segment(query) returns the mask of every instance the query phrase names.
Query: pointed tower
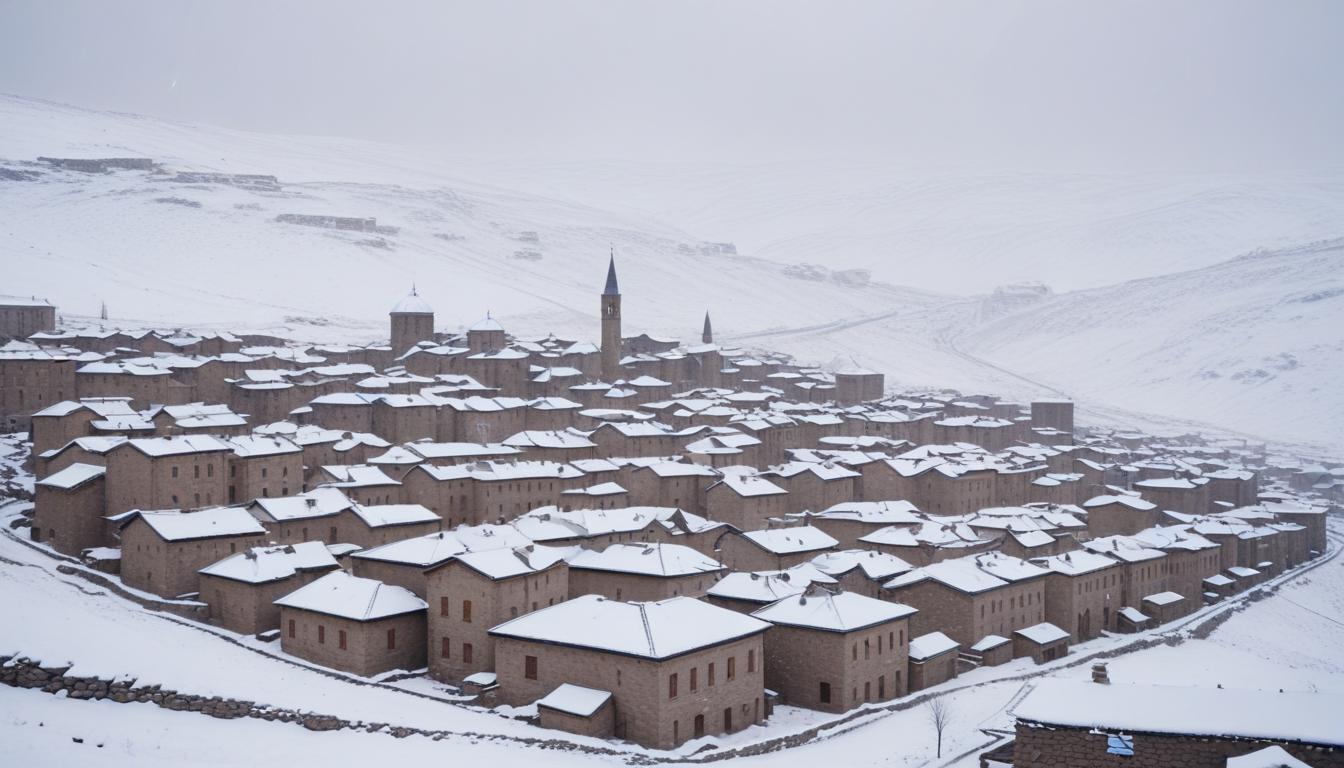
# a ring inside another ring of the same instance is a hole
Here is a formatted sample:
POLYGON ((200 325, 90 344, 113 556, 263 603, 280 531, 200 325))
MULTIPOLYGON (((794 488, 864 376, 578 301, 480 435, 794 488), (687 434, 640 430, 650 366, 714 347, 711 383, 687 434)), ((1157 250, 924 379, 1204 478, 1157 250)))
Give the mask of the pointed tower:
POLYGON ((396 304, 390 312, 390 341, 394 358, 402 355, 418 342, 433 337, 434 316, 433 310, 418 294, 413 284, 411 293, 396 304))
POLYGON ((613 382, 620 378, 620 366, 622 333, 621 328, 621 300, 614 262, 614 249, 611 256, 604 290, 601 297, 601 376, 605 382, 613 382))
POLYGON ((707 311, 705 315, 702 333, 702 344, 713 344, 713 332, 709 313, 707 311))

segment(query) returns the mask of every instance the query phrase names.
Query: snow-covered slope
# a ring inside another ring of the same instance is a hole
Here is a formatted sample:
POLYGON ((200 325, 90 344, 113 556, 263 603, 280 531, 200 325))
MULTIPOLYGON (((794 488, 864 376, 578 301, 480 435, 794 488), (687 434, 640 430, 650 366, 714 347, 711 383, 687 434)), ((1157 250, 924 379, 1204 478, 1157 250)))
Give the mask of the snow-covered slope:
POLYGON ((331 139, 256 135, 90 111, 14 98, 0 98, 0 168, 10 168, 12 180, 0 181, 0 254, 11 290, 47 296, 69 314, 93 316, 104 299, 114 321, 273 330, 308 339, 386 337, 386 310, 415 283, 447 327, 472 322, 491 310, 515 332, 596 335, 597 300, 610 250, 617 255, 627 327, 692 337, 708 308, 719 330, 754 329, 780 322, 829 322, 858 307, 928 304, 933 296, 888 286, 853 287, 833 280, 792 276, 777 263, 719 253, 686 232, 639 215, 614 213, 564 200, 459 179, 439 161, 407 149, 331 139), (96 174, 54 169, 34 162, 37 157, 148 157, 161 164, 164 174, 127 170, 96 174), (343 231, 278 222, 285 213, 377 218, 377 232, 343 231), (183 170, 275 175, 278 190, 222 183, 181 183, 171 180, 183 170))
POLYGON ((1060 388, 1078 398, 1141 411, 1161 402, 1167 411, 1259 434, 1298 435, 1340 444, 1344 425, 1344 239, 1294 248, 1256 253, 1201 269, 1052 297, 984 325, 971 325, 956 338, 957 347, 971 354, 1060 388))
POLYGON ((1082 177, 931 178, 895 184, 884 169, 866 167, 828 174, 805 168, 634 169, 608 165, 536 167, 452 160, 407 148, 329 138, 260 135, 0 96, 0 292, 46 295, 68 316, 94 317, 105 300, 113 322, 267 331, 313 341, 385 339, 387 309, 415 283, 446 329, 470 323, 491 311, 514 333, 597 337, 597 297, 610 248, 617 253, 627 330, 696 338, 706 308, 721 339, 779 349, 822 364, 857 363, 887 372, 890 384, 998 392, 1016 398, 1065 393, 1083 400, 1093 418, 1130 418, 1131 412, 1197 420, 1268 437, 1340 446, 1344 441, 1341 259, 1338 244, 1261 252, 1225 263, 1243 244, 1344 236, 1336 182, 1255 183, 1236 194, 1207 192, 1225 182, 1206 178, 1181 184, 1082 177), (150 157, 163 169, 88 174, 37 164, 36 157, 150 157), (375 231, 344 231, 276 221, 285 213, 377 218, 375 231), (275 175, 279 186, 174 181, 179 170, 275 175), (1069 293, 1060 255, 1068 241, 1089 285, 1113 279, 1114 285, 1069 293), (761 179, 781 181, 775 196, 760 194, 761 179), (939 285, 939 293, 899 286, 903 281, 939 285), (875 272, 871 281, 842 269, 861 265, 875 272), (736 241, 736 255, 712 244, 736 241), (805 178, 824 179, 798 192, 805 178))
POLYGON ((815 161, 731 166, 572 164, 491 168, 490 177, 552 190, 605 207, 623 205, 643 209, 714 240, 732 240, 743 251, 780 262, 824 264, 834 269, 867 268, 875 279, 950 293, 986 292, 1001 284, 1026 280, 1044 282, 1056 290, 1088 288, 1212 264, 1257 248, 1278 248, 1340 235, 1344 214, 1344 176, 1339 173, 1181 176, 1144 173, 993 172, 815 161))

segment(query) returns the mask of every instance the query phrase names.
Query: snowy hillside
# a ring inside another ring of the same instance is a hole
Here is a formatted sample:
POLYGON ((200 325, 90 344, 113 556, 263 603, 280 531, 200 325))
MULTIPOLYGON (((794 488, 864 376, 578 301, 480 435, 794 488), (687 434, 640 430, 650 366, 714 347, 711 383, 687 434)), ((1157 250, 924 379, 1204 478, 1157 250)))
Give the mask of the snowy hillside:
POLYGON ((470 324, 490 310, 513 333, 597 337, 597 298, 609 248, 617 254, 627 331, 695 338, 708 308, 720 340, 778 349, 827 366, 856 363, 888 373, 888 384, 998 392, 1015 398, 1065 394, 1084 400, 1084 418, 1129 420, 1139 414, 1206 422, 1260 436, 1342 446, 1344 404, 1341 400, 1344 260, 1339 245, 1282 249, 1224 262, 1252 245, 1344 236, 1340 183, 1304 181, 1219 186, 1223 181, 1131 182, 1097 178, 945 177, 892 185, 878 167, 809 176, 815 169, 645 169, 546 167, 452 161, 401 147, 321 137, 268 136, 0 96, 0 291, 48 296, 68 318, 92 318, 105 300, 114 323, 264 331, 312 341, 385 339, 387 309, 414 284, 437 311, 441 329, 470 324), (160 168, 91 174, 39 164, 37 157, 151 157, 160 168), (349 231, 283 221, 292 214, 376 219, 376 225, 349 231), (274 175, 276 181, 195 176, 181 173, 274 175), (761 178, 780 180, 776 196, 759 196, 761 178), (1109 286, 1069 292, 1070 281, 1109 286), (899 286, 909 283, 944 287, 939 293, 899 286), (798 193, 805 178, 829 179, 798 193), (872 280, 846 268, 871 268, 872 280))
POLYGON ((1248 176, 989 172, 866 164, 806 162, 765 165, 718 166, 565 164, 490 168, 491 178, 553 190, 604 207, 623 205, 648 211, 713 240, 730 240, 747 253, 786 263, 828 264, 834 269, 868 269, 876 279, 942 292, 987 292, 1002 284, 1026 280, 1045 282, 1056 290, 1085 288, 1205 266, 1254 249, 1284 247, 1340 235, 1344 215, 1344 178, 1338 173, 1248 176), (632 175, 646 183, 629 185, 632 175))
POLYGON ((0 100, 0 168, 9 168, 10 181, 0 181, 0 255, 14 289, 49 297, 67 314, 93 316, 106 299, 113 320, 125 323, 178 323, 276 331, 304 339, 385 338, 387 309, 415 283, 447 327, 470 323, 492 311, 515 332, 596 336, 597 300, 609 250, 614 248, 620 269, 627 327, 691 337, 708 308, 720 330, 753 329, 783 321, 828 322, 858 306, 876 307, 928 303, 932 296, 888 287, 853 288, 832 280, 791 276, 778 264, 721 254, 684 231, 638 216, 612 213, 562 200, 460 180, 411 150, 327 139, 259 136, 7 98, 0 100), (33 162, 38 157, 149 157, 160 164, 162 173, 123 170, 101 175, 64 170, 33 162), (376 218, 375 231, 342 231, 276 221, 289 214, 376 218), (175 181, 181 171, 274 175, 277 186, 175 181))
POLYGON ((976 356, 1061 388, 1077 398, 1142 411, 1157 403, 1195 419, 1262 434, 1299 435, 1341 444, 1344 416, 1344 239, 1308 246, 1253 254, 1202 269, 1053 297, 986 325, 969 327, 955 339, 958 347, 976 356))

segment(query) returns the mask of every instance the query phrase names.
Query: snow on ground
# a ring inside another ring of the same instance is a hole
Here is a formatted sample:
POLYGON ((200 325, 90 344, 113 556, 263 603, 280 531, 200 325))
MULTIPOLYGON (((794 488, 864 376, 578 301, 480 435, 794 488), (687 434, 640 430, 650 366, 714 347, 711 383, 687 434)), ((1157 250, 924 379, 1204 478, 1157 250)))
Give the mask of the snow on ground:
MULTIPOLYGON (((303 754, 304 762, 360 756, 492 760, 503 767, 540 758, 548 765, 611 764, 633 758, 549 750, 492 739, 481 734, 585 740, 539 729, 495 715, 384 689, 334 679, 245 650, 214 635, 139 609, 86 584, 54 573, 49 557, 0 536, 0 613, 17 618, 0 630, 0 646, 51 660, 74 659, 77 674, 130 674, 190 693, 229 696, 367 721, 473 733, 436 742, 418 735, 399 740, 383 734, 310 733, 297 726, 248 720, 226 721, 144 705, 70 701, 39 693, 0 687, 0 755, 24 765, 62 765, 90 759, 80 749, 99 750, 98 759, 110 765, 155 765, 210 757, 233 764, 284 765, 303 754)), ((1297 578, 1270 598, 1250 603, 1203 639, 1184 637, 1179 641, 1110 659, 1111 679, 1145 683, 1344 692, 1344 558, 1336 558, 1297 578)), ((926 708, 917 706, 893 713, 875 712, 807 745, 737 761, 800 768, 838 759, 856 765, 931 765, 934 743, 926 708)), ((1042 671, 1022 658, 1002 667, 978 669, 936 689, 945 691, 954 719, 944 738, 945 758, 978 750, 992 738, 980 729, 1010 729, 1010 705, 1024 692, 1023 681, 1002 679, 1042 671)), ((688 756, 704 745, 740 746, 833 720, 833 716, 786 707, 765 727, 685 745, 677 753, 688 756)), ((1075 647, 1073 654, 1045 671, 1052 676, 1086 680, 1089 666, 1062 667, 1080 654, 1120 646, 1131 638, 1113 636, 1075 647)), ((434 687, 414 684, 406 687, 432 694, 434 687)), ((973 755, 956 764, 974 766, 973 755)))

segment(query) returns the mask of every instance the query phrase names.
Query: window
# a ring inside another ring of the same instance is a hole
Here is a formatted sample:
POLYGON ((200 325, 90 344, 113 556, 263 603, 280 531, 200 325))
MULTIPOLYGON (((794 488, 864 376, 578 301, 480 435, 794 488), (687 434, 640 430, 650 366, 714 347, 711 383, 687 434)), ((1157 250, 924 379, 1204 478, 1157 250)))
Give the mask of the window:
POLYGON ((525 657, 525 668, 524 675, 526 679, 535 680, 537 679, 537 657, 529 655, 525 657))
POLYGON ((464 600, 462 604, 462 621, 465 623, 472 623, 472 604, 470 600, 464 600))
POLYGON ((831 702, 831 687, 829 682, 820 682, 819 687, 819 703, 827 704, 831 702))
POLYGON ((678 677, 677 673, 670 673, 668 680, 668 695, 669 699, 675 699, 678 695, 678 677))
POLYGON ((318 625, 318 640, 319 644, 325 644, 325 629, 324 625, 318 625))
POLYGON ((392 650, 396 649, 396 639, 395 628, 391 628, 387 630, 387 649, 392 650))
POLYGON ((209 477, 213 477, 213 469, 214 465, 213 464, 207 466, 207 476, 209 477))
POLYGON ((171 477, 176 479, 179 475, 178 467, 174 466, 171 469, 171 477))
POLYGON ((261 469, 261 476, 263 479, 267 477, 267 468, 263 466, 261 469))
POLYGON ((704 736, 704 714, 699 714, 695 716, 693 723, 694 729, 693 738, 699 738, 704 736))
POLYGON ((693 667, 690 671, 689 680, 689 690, 695 693, 698 689, 698 668, 693 667))
POLYGON ((723 727, 726 732, 731 732, 733 727, 732 722, 732 711, 731 707, 723 709, 723 727))
POLYGON ((193 468, 194 470, 194 478, 199 479, 200 475, 200 466, 195 464, 193 468))
POLYGON ((752 673, 756 671, 756 657, 754 649, 749 649, 747 657, 747 672, 752 673))
POLYGON ((716 681, 715 668, 715 664, 711 661, 707 666, 707 686, 714 686, 716 681))
POLYGON ((728 680, 735 680, 735 657, 729 657, 727 661, 727 667, 726 676, 728 680))
POLYGON ((296 635, 296 628, 294 619, 288 619, 288 636, 293 639, 296 635))
POLYGON ((450 638, 446 637, 441 637, 441 647, 440 652, 441 658, 446 659, 451 658, 451 647, 450 638))
POLYGON ((338 648, 342 650, 347 649, 347 634, 345 630, 338 630, 338 648))
POLYGON ((462 659, 464 664, 470 664, 473 660, 473 645, 470 643, 463 643, 462 650, 462 659))
POLYGON ((450 616, 450 599, 443 595, 440 599, 440 612, 441 616, 450 616))

